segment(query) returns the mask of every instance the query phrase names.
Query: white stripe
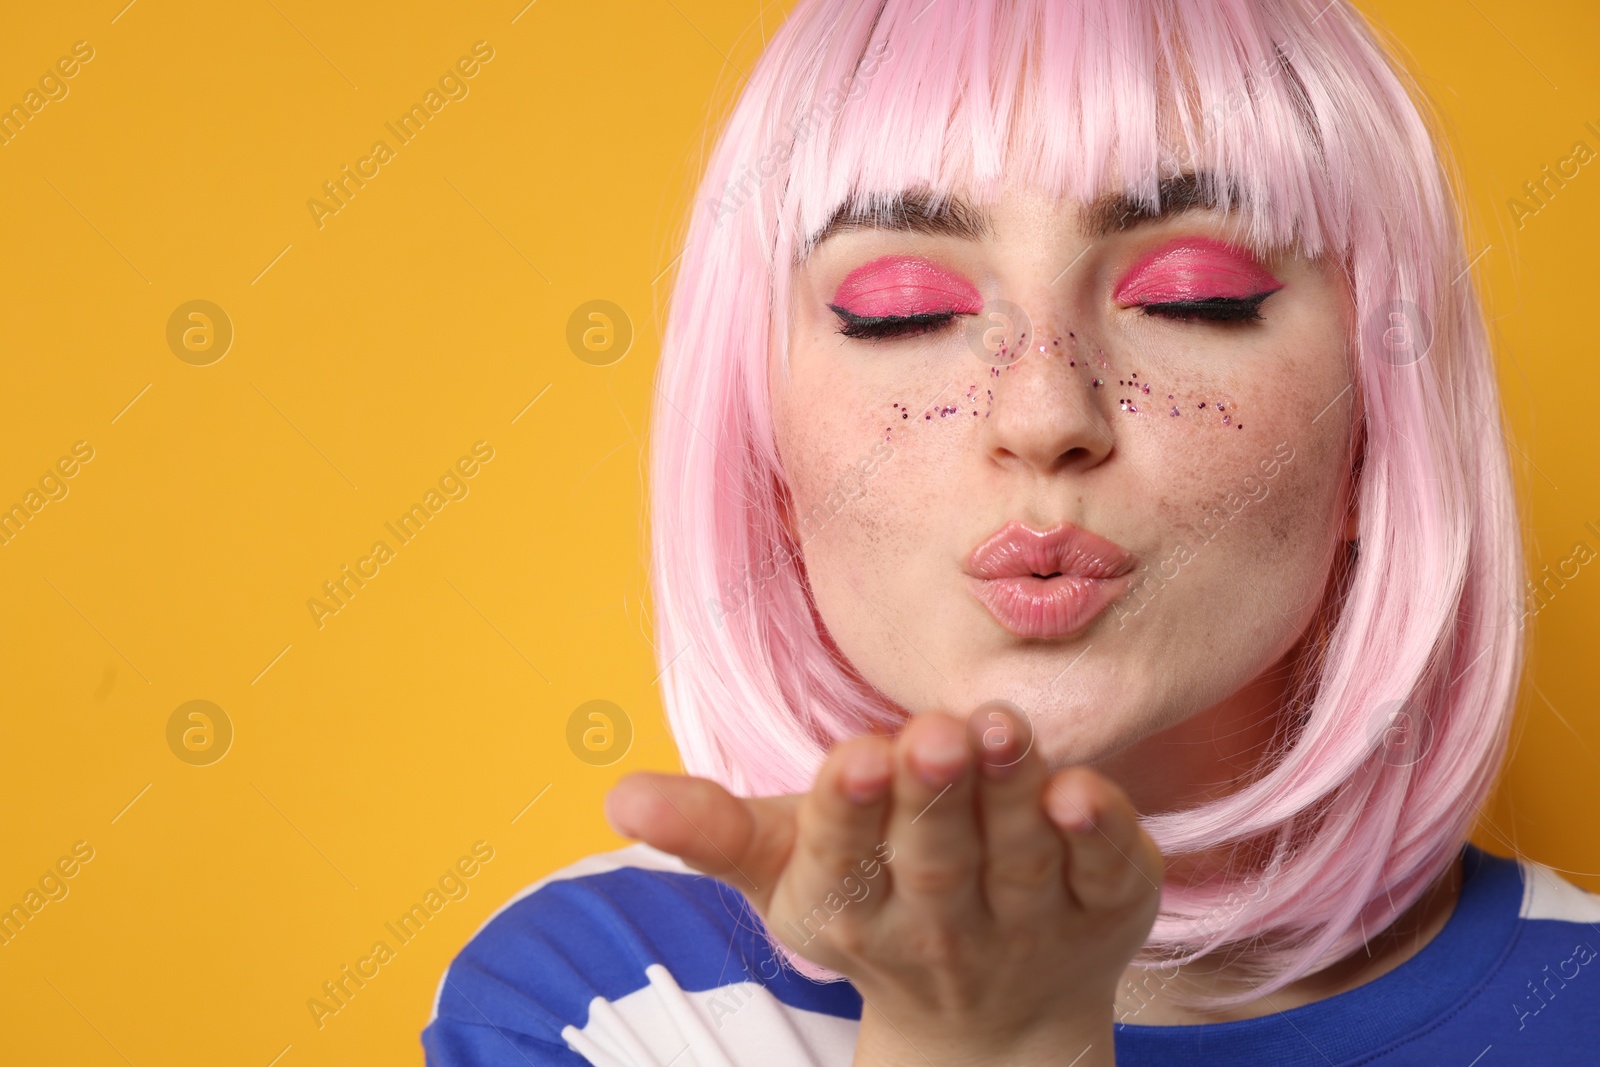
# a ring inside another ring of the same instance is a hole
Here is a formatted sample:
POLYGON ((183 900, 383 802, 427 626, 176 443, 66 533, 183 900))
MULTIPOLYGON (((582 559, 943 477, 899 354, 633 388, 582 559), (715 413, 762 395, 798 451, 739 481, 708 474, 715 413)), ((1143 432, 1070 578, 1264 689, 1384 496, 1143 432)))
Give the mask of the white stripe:
POLYGON ((632 1059, 619 1059, 601 1047, 583 1032, 577 1030, 569 1024, 563 1031, 562 1035, 567 1041, 569 1046, 596 1067, 640 1067, 632 1059))
MULTIPOLYGON (((707 1027, 707 1019, 702 1008, 686 995, 669 971, 659 963, 648 965, 645 970, 651 988, 660 999, 678 1032, 687 1039, 696 1062, 703 1067, 736 1067, 727 1054, 728 1050, 707 1027)), ((706 992, 714 994, 720 993, 720 988, 706 992)))
MULTIPOLYGON (((569 1024, 563 1028, 562 1035, 573 1049, 596 1064, 607 1065, 615 1063, 627 1067, 647 1067, 662 1062, 654 1057, 641 1037, 641 1031, 630 1025, 617 1008, 604 998, 596 996, 590 1003, 586 1027, 581 1031, 569 1024)), ((643 1030, 650 1036, 657 1036, 665 1029, 658 1026, 643 1030)))
POLYGON ((610 1003, 599 997, 590 1003, 588 1024, 581 1030, 570 1024, 561 1031, 570 1048, 600 1067, 721 1067, 757 1063, 765 1067, 852 1067, 859 1028, 859 1021, 788 1006, 757 982, 745 981, 687 994, 664 967, 654 963, 645 969, 649 984, 610 1003))
POLYGON ((1550 919, 1584 923, 1600 923, 1600 894, 1587 891, 1565 879, 1551 868, 1524 857, 1518 857, 1523 871, 1524 889, 1519 916, 1523 919, 1550 919))

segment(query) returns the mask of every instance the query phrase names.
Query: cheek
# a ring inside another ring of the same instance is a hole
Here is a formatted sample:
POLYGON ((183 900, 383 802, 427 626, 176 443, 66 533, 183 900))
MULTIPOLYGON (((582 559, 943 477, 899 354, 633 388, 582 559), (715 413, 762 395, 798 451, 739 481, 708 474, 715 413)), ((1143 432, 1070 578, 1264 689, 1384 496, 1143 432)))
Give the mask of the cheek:
POLYGON ((780 448, 793 499, 797 529, 814 581, 831 568, 842 568, 853 581, 872 580, 886 566, 905 559, 930 515, 949 504, 951 469, 977 427, 958 424, 957 419, 981 420, 970 405, 956 413, 957 389, 947 390, 948 401, 931 407, 897 399, 900 395, 926 397, 932 390, 837 387, 797 397, 787 412, 780 448))
POLYGON ((1260 637, 1276 640, 1307 622, 1324 589, 1331 550, 1342 533, 1341 489, 1347 477, 1351 398, 1342 347, 1317 340, 1317 333, 1294 329, 1268 349, 1232 352, 1213 346, 1170 358, 1119 362, 1111 386, 1117 389, 1109 415, 1159 513, 1158 524, 1167 540, 1151 569, 1183 548, 1191 560, 1166 564, 1163 579, 1187 571, 1171 591, 1184 616, 1226 610, 1260 637))
POLYGON ((923 495, 931 495, 979 434, 994 400, 982 366, 972 359, 959 361, 937 346, 926 352, 886 351, 880 357, 838 352, 836 344, 812 339, 812 344, 796 350, 795 370, 789 382, 773 384, 781 409, 778 428, 781 457, 797 506, 808 510, 840 497, 874 499, 874 511, 890 508, 914 518, 923 495))
POLYGON ((1337 475, 1326 449, 1308 447, 1303 439, 1296 445, 1285 435, 1211 452, 1208 462, 1183 470, 1182 477, 1193 484, 1193 491, 1175 493, 1165 510, 1181 537, 1187 536, 1227 553, 1256 560, 1257 569, 1270 569, 1276 564, 1296 564, 1322 555, 1333 521, 1337 475), (1268 463, 1271 474, 1262 471, 1262 463, 1268 463))
POLYGON ((949 560, 929 548, 931 537, 964 491, 960 463, 976 442, 988 402, 981 376, 964 367, 965 377, 952 381, 949 360, 882 382, 832 362, 794 380, 785 399, 780 428, 780 452, 792 495, 793 525, 818 611, 845 655, 880 684, 892 684, 907 653, 898 634, 914 627, 911 619, 932 617, 947 592, 949 560), (923 383, 924 370, 943 375, 923 383))
POLYGON ((1331 554, 1344 529, 1341 490, 1348 473, 1346 429, 1349 411, 1336 405, 1322 420, 1312 421, 1326 401, 1319 389, 1300 391, 1281 383, 1273 397, 1237 389, 1227 407, 1249 412, 1244 431, 1223 426, 1220 417, 1167 434, 1173 445, 1163 450, 1169 478, 1161 510, 1173 538, 1190 550, 1195 581, 1181 597, 1195 611, 1226 610, 1258 635, 1282 638, 1296 634, 1307 624, 1324 591, 1331 554))
POLYGON ((882 496, 885 481, 892 475, 897 446, 884 438, 883 421, 870 409, 873 401, 850 383, 827 385, 802 379, 791 384, 780 421, 779 451, 791 493, 792 523, 811 577, 830 566, 828 559, 818 559, 818 547, 839 543, 840 533, 857 526, 875 509, 871 505, 882 496))

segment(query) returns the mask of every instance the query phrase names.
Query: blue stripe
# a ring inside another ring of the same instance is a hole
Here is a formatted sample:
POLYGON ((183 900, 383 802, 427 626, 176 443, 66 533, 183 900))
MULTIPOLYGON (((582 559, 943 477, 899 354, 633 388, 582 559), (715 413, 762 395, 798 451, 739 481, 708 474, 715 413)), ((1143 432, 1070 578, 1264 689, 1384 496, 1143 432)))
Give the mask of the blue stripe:
POLYGON ((711 877, 624 867, 595 875, 552 881, 506 909, 473 938, 451 966, 439 1003, 439 1017, 479 1023, 484 1015, 519 1032, 558 1041, 563 1025, 586 1026, 590 1001, 597 996, 613 1002, 648 985, 644 967, 655 962, 665 966, 682 988, 693 993, 745 981, 758 982, 788 1006, 858 1020, 862 1001, 849 982, 817 983, 782 965, 759 930, 759 920, 741 894, 711 877))

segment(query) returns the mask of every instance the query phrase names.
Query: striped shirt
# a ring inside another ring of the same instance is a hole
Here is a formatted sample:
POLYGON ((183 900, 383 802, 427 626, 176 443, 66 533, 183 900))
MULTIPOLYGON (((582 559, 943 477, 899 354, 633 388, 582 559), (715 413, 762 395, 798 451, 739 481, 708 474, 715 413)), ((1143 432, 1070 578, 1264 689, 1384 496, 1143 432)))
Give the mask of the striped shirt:
MULTIPOLYGON (((862 1000, 849 982, 814 983, 776 960, 749 903, 728 885, 693 871, 672 855, 638 844, 587 858, 530 885, 493 914, 445 971, 422 1040, 430 1066, 443 1067, 596 1064, 605 1067, 850 1067, 862 1000)), ((1553 1067, 1600 1064, 1600 899, 1533 860, 1502 858, 1463 841, 1461 895, 1444 928, 1415 955, 1373 981, 1326 999, 1255 1019, 1165 1027, 1118 1022, 1114 1026, 1118 1067, 1153 1067, 1158 1064, 1303 1067, 1486 1067, 1514 1063, 1553 1067)))

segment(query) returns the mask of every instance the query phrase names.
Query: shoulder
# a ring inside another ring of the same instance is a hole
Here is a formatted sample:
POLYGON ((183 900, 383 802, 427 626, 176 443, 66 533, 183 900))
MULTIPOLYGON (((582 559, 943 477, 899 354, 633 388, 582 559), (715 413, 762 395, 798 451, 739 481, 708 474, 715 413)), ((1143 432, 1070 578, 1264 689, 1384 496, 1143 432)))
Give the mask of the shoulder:
POLYGON ((711 919, 703 910, 737 893, 694 871, 677 858, 642 844, 585 857, 524 887, 491 914, 449 965, 436 992, 429 1030, 436 1031, 441 1020, 485 1024, 565 1045, 560 1033, 570 1019, 582 1016, 596 995, 611 1001, 645 984, 644 965, 660 961, 661 953, 652 951, 652 931, 675 928, 699 910, 701 926, 711 919))
POLYGON ((1554 867, 1521 855, 1513 857, 1492 856, 1490 862, 1510 872, 1516 881, 1506 894, 1507 911, 1515 907, 1514 933, 1491 979, 1484 986, 1477 1004, 1487 1006, 1491 1018, 1498 1016, 1506 1041, 1515 1040, 1518 1048, 1529 1054, 1549 1052, 1553 1063, 1566 1063, 1572 1050, 1591 1049, 1600 1036, 1600 911, 1600 894, 1582 888, 1554 867))
MULTIPOLYGON (((450 964, 438 985, 432 1016, 421 1037, 431 1065, 609 1062, 605 1054, 627 1049, 627 1058, 639 1064, 666 1063, 698 1041, 713 1041, 712 1062, 739 1030, 774 1021, 769 1013, 797 1000, 826 1016, 809 1029, 844 1028, 854 990, 822 987, 774 964, 758 918, 737 890, 648 845, 640 844, 587 857, 527 886, 495 911, 450 964), (741 1027, 724 1029, 725 1015, 742 1014, 741 1027), (762 1007, 739 1010, 757 1001, 762 1007)), ((845 1049, 853 1048, 853 1020, 845 1049)))
MULTIPOLYGON (((1535 1014, 1553 999, 1556 990, 1566 993, 1568 1002, 1578 998, 1588 1005, 1591 1019, 1600 1024, 1600 978, 1600 913, 1600 895, 1576 885, 1557 869, 1524 856, 1515 860, 1523 880, 1518 914, 1519 936, 1513 972, 1521 981, 1521 987, 1544 993, 1538 1001, 1529 1000, 1535 1014)), ((1600 1036, 1600 1026, 1592 1036, 1600 1036)))
POLYGON ((1546 920, 1583 926, 1590 935, 1595 933, 1592 924, 1600 923, 1600 894, 1583 889, 1549 866, 1521 856, 1515 861, 1521 870, 1523 886, 1519 917, 1525 920, 1546 920))

